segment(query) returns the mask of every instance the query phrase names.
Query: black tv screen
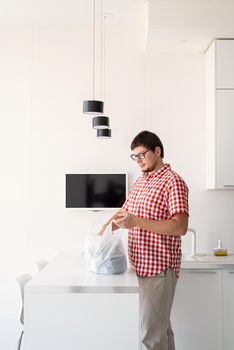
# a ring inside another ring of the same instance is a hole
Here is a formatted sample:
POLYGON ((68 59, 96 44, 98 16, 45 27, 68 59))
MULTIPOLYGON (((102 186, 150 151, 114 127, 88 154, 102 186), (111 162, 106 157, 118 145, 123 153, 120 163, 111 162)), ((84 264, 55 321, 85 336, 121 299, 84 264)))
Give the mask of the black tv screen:
POLYGON ((94 209, 100 209, 121 208, 126 199, 127 185, 127 177, 126 173, 108 173, 102 174, 66 174, 66 208, 94 209))

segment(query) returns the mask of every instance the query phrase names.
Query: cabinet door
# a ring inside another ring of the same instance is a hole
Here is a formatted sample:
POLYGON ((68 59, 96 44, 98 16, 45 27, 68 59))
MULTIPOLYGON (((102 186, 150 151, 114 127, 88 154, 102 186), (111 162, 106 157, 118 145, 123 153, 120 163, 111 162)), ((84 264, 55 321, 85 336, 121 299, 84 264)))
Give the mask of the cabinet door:
POLYGON ((217 135, 216 153, 217 169, 216 167, 217 175, 217 188, 234 188, 234 159, 233 155, 234 151, 234 132, 233 134, 234 126, 234 90, 217 90, 216 94, 217 100, 217 113, 216 117, 217 127, 216 135, 217 135))
POLYGON ((233 321, 234 309, 234 270, 230 271, 225 270, 227 271, 223 271, 223 350, 228 350, 233 349, 234 343, 234 325, 233 321))
POLYGON ((171 318, 173 328, 175 335, 176 350, 222 350, 222 323, 221 319, 222 315, 221 288, 221 271, 217 270, 183 270, 177 284, 177 285, 171 318))
POLYGON ((220 89, 230 88, 234 88, 234 40, 217 40, 216 45, 216 71, 217 77, 216 84, 216 88, 222 88, 220 89))
POLYGON ((25 293, 25 323, 24 346, 24 350, 92 350, 96 349, 101 350, 120 350, 139 349, 139 299, 138 294, 112 293, 49 293, 25 293))

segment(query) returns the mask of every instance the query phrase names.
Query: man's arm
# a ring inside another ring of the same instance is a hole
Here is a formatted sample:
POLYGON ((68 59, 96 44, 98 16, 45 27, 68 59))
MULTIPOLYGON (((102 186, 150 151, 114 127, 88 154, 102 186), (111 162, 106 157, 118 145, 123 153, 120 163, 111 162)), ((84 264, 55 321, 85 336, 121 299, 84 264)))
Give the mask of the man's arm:
POLYGON ((125 211, 126 210, 121 210, 117 215, 118 219, 114 219, 114 223, 119 227, 124 228, 138 227, 142 229, 164 235, 180 236, 186 234, 188 226, 188 215, 185 213, 178 213, 174 215, 171 219, 165 220, 152 220, 140 218, 125 211))

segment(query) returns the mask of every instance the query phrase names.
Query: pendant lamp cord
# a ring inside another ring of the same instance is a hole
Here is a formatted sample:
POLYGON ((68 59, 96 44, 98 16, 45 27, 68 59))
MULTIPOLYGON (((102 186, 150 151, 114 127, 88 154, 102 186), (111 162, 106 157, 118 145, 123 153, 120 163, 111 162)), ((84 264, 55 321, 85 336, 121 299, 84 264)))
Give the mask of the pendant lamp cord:
POLYGON ((101 1, 101 34, 100 32, 101 36, 101 56, 100 69, 101 67, 100 72, 100 96, 102 101, 103 99, 103 13, 102 0, 101 1))
POLYGON ((95 11, 96 13, 95 8, 95 0, 93 2, 93 101, 95 98, 95 11))
POLYGON ((105 75, 106 53, 106 14, 103 14, 103 11, 102 0, 101 1, 101 62, 100 67, 101 65, 100 76, 100 84, 101 100, 104 101, 105 101, 105 75))
POLYGON ((106 69, 105 64, 106 66, 106 15, 104 15, 104 34, 103 39, 104 43, 103 44, 104 49, 103 52, 103 100, 105 100, 105 84, 106 76, 105 78, 106 74, 105 69, 106 69))

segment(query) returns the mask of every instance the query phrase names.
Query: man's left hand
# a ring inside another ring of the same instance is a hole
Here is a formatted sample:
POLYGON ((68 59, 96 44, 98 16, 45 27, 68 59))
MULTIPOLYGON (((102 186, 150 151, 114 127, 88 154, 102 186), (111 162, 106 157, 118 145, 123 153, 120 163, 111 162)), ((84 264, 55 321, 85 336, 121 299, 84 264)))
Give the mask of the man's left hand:
POLYGON ((123 209, 118 213, 117 217, 113 222, 121 228, 126 229, 130 228, 138 226, 137 225, 137 216, 134 215, 127 212, 127 211, 123 209))

